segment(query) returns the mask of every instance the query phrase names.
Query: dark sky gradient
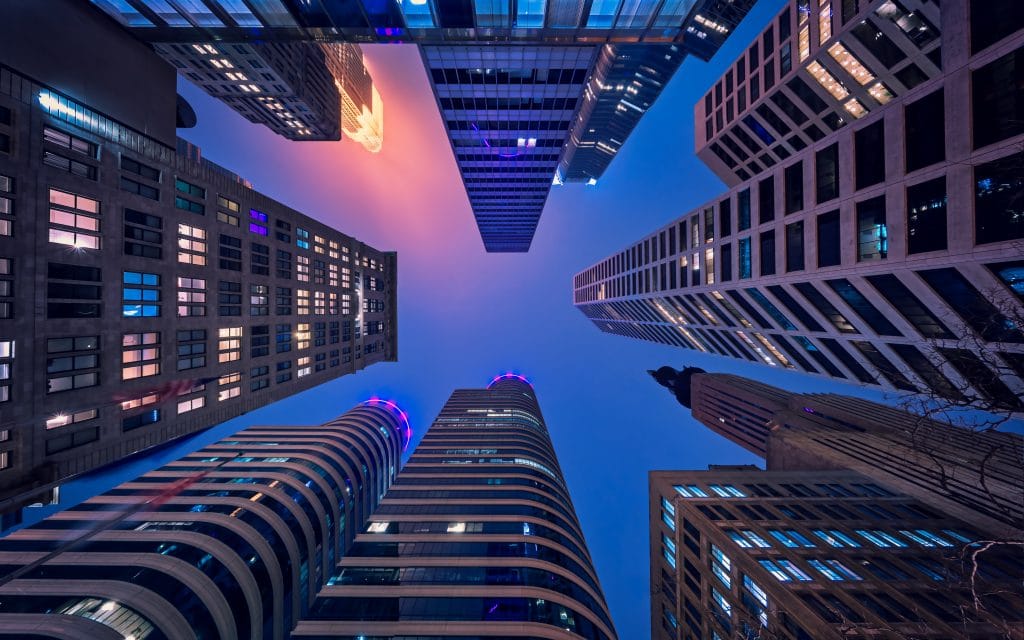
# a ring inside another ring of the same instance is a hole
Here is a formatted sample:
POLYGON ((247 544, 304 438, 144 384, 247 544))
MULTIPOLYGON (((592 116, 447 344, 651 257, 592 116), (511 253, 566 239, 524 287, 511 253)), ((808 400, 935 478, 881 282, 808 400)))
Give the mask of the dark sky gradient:
MULTIPOLYGON (((251 424, 319 424, 374 395, 395 400, 409 413, 416 443, 454 387, 484 387, 495 374, 510 371, 526 374, 535 386, 621 638, 631 640, 649 637, 647 470, 657 469, 704 469, 707 465, 758 462, 753 456, 701 427, 645 370, 667 364, 743 374, 799 391, 838 391, 883 400, 880 392, 694 352, 600 333, 572 304, 571 279, 573 274, 724 191, 724 185, 693 156, 693 105, 782 5, 782 0, 761 1, 710 64, 689 58, 596 187, 572 185, 553 188, 529 254, 485 254, 416 47, 399 45, 365 46, 367 61, 385 103, 385 138, 382 153, 372 155, 353 142, 293 143, 247 121, 184 81, 179 89, 196 109, 200 124, 182 135, 202 147, 204 155, 250 179, 258 190, 378 248, 399 251, 399 363, 376 365, 231 421, 149 457, 64 487, 64 507, 251 424)), ((53 509, 33 509, 27 515, 34 520, 53 509)))

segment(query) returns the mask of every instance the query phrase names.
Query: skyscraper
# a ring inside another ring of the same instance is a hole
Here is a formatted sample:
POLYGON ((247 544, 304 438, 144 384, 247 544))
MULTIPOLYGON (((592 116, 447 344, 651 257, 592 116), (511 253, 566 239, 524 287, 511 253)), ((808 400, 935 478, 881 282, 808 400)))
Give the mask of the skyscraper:
POLYGON ((370 400, 321 426, 253 426, 0 540, 0 638, 224 638, 282 640, 303 614, 395 477, 411 434, 406 416, 391 402, 370 400))
MULTIPOLYGON (((707 61, 751 8, 754 0, 682 0, 647 6, 600 2, 588 7, 569 1, 477 4, 405 1, 384 7, 370 2, 345 8, 268 1, 255 8, 235 2, 215 2, 186 6, 140 0, 119 2, 93 1, 140 38, 156 43, 158 50, 179 49, 194 57, 180 42, 193 42, 202 55, 202 48, 253 50, 252 40, 286 46, 295 41, 415 42, 419 43, 486 251, 495 252, 527 252, 553 182, 596 182, 688 53, 707 61)), ((230 69, 209 69, 210 61, 199 61, 209 82, 237 91, 230 69)), ((241 91, 255 88, 246 80, 241 91)))
POLYGON ((969 522, 935 510, 901 492, 887 489, 852 471, 779 472, 737 467, 713 467, 708 471, 655 471, 650 474, 651 637, 655 640, 749 638, 824 640, 852 637, 921 637, 966 638, 1019 637, 1024 606, 1017 583, 1024 568, 1017 546, 993 544, 969 522))
POLYGON ((851 2, 793 0, 759 35, 695 107, 697 154, 731 187, 728 191, 574 276, 574 304, 602 331, 847 381, 1018 408, 1024 388, 1024 345, 1020 247, 1024 234, 1018 195, 1021 190, 1022 97, 1009 79, 1024 69, 1024 26, 1017 1, 934 3, 888 0, 851 2))
POLYGON ((859 398, 835 394, 798 394, 739 376, 696 372, 689 377, 690 395, 693 417, 715 432, 765 459, 770 471, 852 470, 891 490, 909 495, 937 510, 964 521, 992 536, 1016 536, 1024 527, 1024 436, 987 429, 979 431, 955 426, 859 398))
POLYGON ((321 592, 307 619, 296 628, 293 638, 435 636, 526 638, 579 638, 611 640, 617 637, 532 386, 523 377, 510 374, 496 377, 486 389, 459 389, 453 393, 345 558, 321 592))
POLYGON ((374 152, 379 151, 383 132, 383 104, 363 63, 362 52, 358 45, 349 43, 269 42, 227 44, 222 42, 194 42, 190 43, 154 43, 154 50, 177 69, 180 74, 212 96, 218 98, 248 120, 260 124, 291 140, 340 140, 342 133, 374 152))
POLYGON ((368 246, 251 189, 234 174, 206 160, 187 144, 175 145, 175 75, 160 58, 91 8, 73 2, 54 2, 0 23, 0 59, 18 63, 22 68, 0 67, 0 513, 15 513, 20 505, 41 500, 63 480, 210 426, 370 364, 397 359, 396 256, 368 246), (97 68, 76 54, 100 40, 113 58, 113 68, 97 68), (53 38, 47 55, 32 55, 29 43, 53 38))

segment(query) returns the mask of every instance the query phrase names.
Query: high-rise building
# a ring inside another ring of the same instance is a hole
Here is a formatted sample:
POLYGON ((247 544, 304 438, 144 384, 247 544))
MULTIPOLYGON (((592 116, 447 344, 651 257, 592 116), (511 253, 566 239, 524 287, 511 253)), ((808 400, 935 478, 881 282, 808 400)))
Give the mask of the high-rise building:
POLYGON ((1024 569, 1018 546, 994 544, 970 522, 936 511, 904 493, 887 489, 852 471, 777 472, 738 467, 713 467, 708 471, 652 471, 650 477, 651 636, 654 640, 750 638, 797 640, 827 640, 852 637, 923 638, 1018 638, 1024 621, 1019 579, 1024 569))
POLYGON ((294 631, 293 638, 418 637, 585 638, 593 640, 612 640, 617 637, 533 388, 521 376, 505 375, 496 377, 486 389, 460 389, 453 393, 375 512, 318 597, 308 617, 294 631))
POLYGON ((363 63, 362 52, 358 45, 303 42, 262 42, 252 43, 194 42, 190 43, 153 43, 154 50, 177 69, 178 73, 212 96, 218 98, 248 120, 262 125, 291 140, 340 140, 342 133, 359 142, 370 151, 379 151, 383 134, 383 104, 363 63))
POLYGON ((980 430, 959 427, 859 398, 835 394, 794 394, 755 380, 727 374, 710 374, 691 369, 687 377, 693 417, 718 434, 766 460, 768 471, 852 470, 892 490, 907 494, 941 512, 970 523, 991 536, 1018 536, 1024 525, 1024 436, 988 428, 980 430))
POLYGON ((301 617, 395 477, 411 433, 406 417, 392 402, 370 400, 322 426, 253 426, 0 540, 0 638, 223 638, 283 640, 301 617))
MULTIPOLYGON (((418 42, 486 250, 490 252, 527 252, 552 184, 566 182, 595 183, 688 54, 707 60, 716 52, 753 4, 753 0, 684 0, 649 6, 632 6, 622 3, 597 3, 590 7, 562 0, 546 5, 542 2, 451 5, 430 0, 401 2, 385 10, 376 5, 342 11, 304 4, 286 5, 274 0, 254 8, 234 2, 209 2, 201 6, 170 5, 164 2, 93 0, 95 4, 143 40, 153 42, 159 51, 179 50, 196 70, 185 74, 230 93, 232 102, 254 103, 264 112, 263 98, 237 93, 265 89, 248 75, 239 88, 233 69, 209 66, 227 61, 224 52, 236 48, 246 54, 273 41, 279 49, 293 41, 418 42)), ((302 136, 313 135, 307 123, 294 125, 302 136)), ((366 114, 380 113, 373 105, 366 114)))
POLYGON ((10 514, 68 478, 223 421, 370 364, 397 359, 396 254, 374 249, 255 191, 235 175, 198 156, 193 146, 179 145, 188 155, 177 154, 174 135, 174 75, 162 60, 86 4, 63 2, 38 5, 34 21, 0 21, 0 59, 24 64, 23 70, 0 65, 0 512, 10 514), (78 55, 99 40, 117 64, 111 71, 78 55), (23 48, 53 36, 47 55, 29 56, 23 48), (151 92, 171 102, 144 109, 151 92))
POLYGON ((1021 330, 1024 224, 1020 209, 1024 100, 1013 81, 1024 67, 1024 16, 1014 0, 935 3, 920 0, 792 1, 763 31, 695 107, 698 155, 731 187, 728 191, 574 276, 574 304, 602 331, 852 382, 1017 408, 1024 389, 1024 334, 1021 330))

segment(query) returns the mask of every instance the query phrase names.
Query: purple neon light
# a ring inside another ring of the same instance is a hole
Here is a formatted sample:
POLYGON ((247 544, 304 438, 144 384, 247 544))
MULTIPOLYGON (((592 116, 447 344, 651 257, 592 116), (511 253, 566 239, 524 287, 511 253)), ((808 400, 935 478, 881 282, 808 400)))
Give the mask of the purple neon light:
MULTIPOLYGON (((476 123, 471 123, 471 126, 478 136, 488 149, 492 148, 491 144, 487 138, 483 136, 478 127, 476 123)), ((495 154, 499 157, 504 158, 514 158, 518 157, 523 154, 518 150, 513 154, 500 153, 495 154)))
POLYGON ((508 372, 497 376, 492 379, 487 388, 489 388, 501 380, 512 379, 516 379, 521 381, 533 388, 532 384, 525 376, 510 372, 508 372))
POLYGON ((361 403, 363 406, 378 406, 385 407, 396 412, 403 422, 405 429, 404 437, 405 441, 403 444, 403 452, 407 449, 409 442, 411 441, 412 433, 410 422, 407 415, 397 404, 392 401, 374 397, 361 403))

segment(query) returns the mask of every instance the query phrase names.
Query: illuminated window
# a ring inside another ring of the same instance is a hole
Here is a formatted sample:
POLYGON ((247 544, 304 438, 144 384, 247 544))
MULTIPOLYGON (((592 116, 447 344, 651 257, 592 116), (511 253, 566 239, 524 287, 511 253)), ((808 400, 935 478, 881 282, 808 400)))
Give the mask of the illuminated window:
POLYGON ((72 424, 75 424, 95 419, 98 415, 98 409, 90 409, 68 414, 60 413, 46 420, 45 426, 46 430, 58 428, 72 424))
POLYGON ((203 266, 207 264, 206 251, 207 253, 206 232, 204 229, 184 224, 178 224, 178 262, 203 266))
POLYGON ((159 397, 157 393, 150 393, 143 396, 123 401, 120 404, 120 409, 124 411, 133 409, 148 405, 158 403, 159 397))
POLYGON ((122 316, 127 317, 157 317, 161 315, 161 307, 159 303, 161 296, 159 287, 161 278, 158 274, 124 271, 123 276, 122 316))
POLYGON ((177 412, 179 415, 185 413, 201 408, 205 405, 205 397, 200 396, 187 400, 179 401, 177 405, 177 412))
POLYGON ((308 250, 310 246, 309 240, 309 231, 296 227, 296 237, 297 235, 296 243, 299 248, 306 249, 308 250))
POLYGON ((198 278, 178 277, 177 278, 177 317, 206 316, 206 280, 198 278))
POLYGON ((310 315, 310 302, 309 304, 310 293, 308 290, 298 289, 296 290, 297 300, 297 315, 310 315))
POLYGON ((239 360, 241 357, 241 346, 243 334, 243 327, 223 327, 218 329, 218 362, 222 363, 239 360))
POLYGON ((237 386, 241 378, 240 371, 222 375, 218 380, 218 386, 221 387, 218 392, 218 401, 224 401, 236 397, 240 395, 240 386, 237 386), (237 385, 235 386, 227 386, 229 385, 237 385))
POLYGON ((303 282, 308 282, 310 279, 310 260, 308 257, 299 255, 300 256, 296 256, 297 265, 296 270, 296 279, 303 282))
POLYGON ((298 324, 294 333, 294 338, 297 342, 296 347, 299 350, 309 348, 311 335, 310 330, 310 325, 301 323, 298 324))
POLYGON ((813 61, 807 66, 807 70, 814 79, 833 97, 837 100, 844 100, 850 93, 843 84, 821 65, 817 61, 813 61))
POLYGON ((49 241, 56 244, 61 244, 80 249, 100 249, 101 241, 99 236, 100 228, 100 201, 52 188, 49 191, 49 223, 49 241))
POLYGON ((156 375, 160 374, 160 332, 147 332, 145 333, 132 333, 124 334, 122 338, 122 379, 127 380, 156 375))

